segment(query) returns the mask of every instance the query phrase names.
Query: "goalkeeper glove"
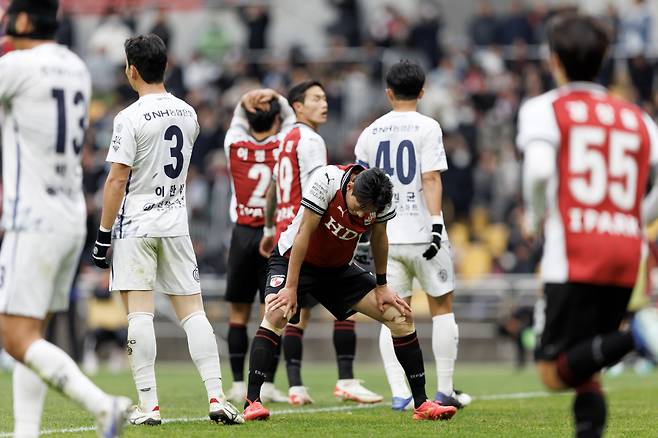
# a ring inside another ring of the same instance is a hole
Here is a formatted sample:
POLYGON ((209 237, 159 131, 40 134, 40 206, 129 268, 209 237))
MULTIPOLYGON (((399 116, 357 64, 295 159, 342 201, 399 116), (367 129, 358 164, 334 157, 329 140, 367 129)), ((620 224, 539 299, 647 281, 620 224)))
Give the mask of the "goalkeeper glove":
POLYGON ((93 250, 92 257, 93 263, 98 267, 104 269, 109 269, 109 264, 107 260, 107 253, 111 245, 111 231, 104 231, 99 228, 93 250))
POLYGON ((439 223, 433 223, 432 226, 432 241, 426 251, 422 254, 425 259, 430 260, 435 257, 441 247, 441 238, 443 229, 443 225, 439 223))

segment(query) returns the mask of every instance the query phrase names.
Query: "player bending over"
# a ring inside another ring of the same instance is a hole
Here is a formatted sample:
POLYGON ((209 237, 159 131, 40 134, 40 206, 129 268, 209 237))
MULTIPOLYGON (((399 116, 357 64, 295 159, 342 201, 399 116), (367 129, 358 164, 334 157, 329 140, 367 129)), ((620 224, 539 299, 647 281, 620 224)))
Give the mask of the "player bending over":
POLYGON ((0 58, 0 89, 3 166, 3 206, 2 225, 5 231, 0 256, 0 323, 4 349, 18 361, 13 372, 14 437, 38 437, 47 384, 79 404, 96 418, 98 436, 111 437, 121 434, 131 401, 124 397, 111 397, 91 382, 64 351, 43 339, 44 323, 50 313, 67 310, 72 285, 85 239, 86 213, 80 157, 87 121, 87 106, 91 97, 91 82, 88 69, 77 55, 54 41, 58 4, 57 0, 13 0, 7 10, 6 32, 16 50, 0 58))
MULTIPOLYGON (((411 300, 413 279, 417 278, 427 297, 432 318, 432 349, 435 360, 438 386, 435 399, 442 404, 461 408, 470 402, 470 396, 453 388, 453 376, 459 338, 459 334, 452 307, 455 276, 448 237, 441 210, 442 194, 441 172, 448 170, 441 129, 437 121, 417 112, 417 105, 424 92, 425 74, 419 65, 405 60, 392 65, 386 77, 387 88, 386 93, 393 110, 375 121, 362 132, 355 148, 356 161, 365 166, 381 168, 391 176, 394 189, 393 195, 397 214, 388 224, 389 248, 387 269, 391 286, 409 304, 411 300)), ((403 410, 411 403, 411 394, 405 382, 404 372, 396 358, 388 328, 383 324, 380 335, 380 350, 392 394, 392 409, 403 410)))
POLYGON ((185 196, 185 183, 193 145, 199 131, 197 116, 193 108, 183 101, 166 92, 163 81, 167 58, 166 46, 158 36, 152 34, 132 37, 125 42, 126 62, 125 72, 131 86, 139 95, 139 99, 115 117, 113 134, 107 159, 112 164, 104 187, 102 217, 93 255, 96 266, 107 268, 106 254, 112 244, 113 250, 110 290, 120 292, 127 311, 128 325, 128 352, 133 376, 140 400, 130 417, 131 424, 161 424, 161 418, 155 376, 156 341, 154 330, 154 291, 167 294, 186 334, 191 357, 206 388, 209 405, 209 415, 212 420, 230 424, 243 422, 241 415, 225 398, 222 390, 219 357, 214 331, 204 312, 197 263, 189 234, 185 196))
MULTIPOLYGON (((314 81, 306 81, 291 87, 288 99, 295 112, 297 121, 282 141, 275 169, 275 178, 269 190, 266 209, 266 232, 261 242, 261 254, 270 255, 279 236, 289 227, 301 206, 302 194, 308 185, 312 174, 319 168, 327 164, 327 152, 324 140, 317 131, 319 127, 326 122, 328 109, 325 91, 321 83, 314 81), (276 209, 276 234, 274 231, 273 220, 276 209)), ((354 378, 353 362, 355 357, 356 343, 355 320, 334 321, 333 341, 338 367, 338 377, 333 394, 344 400, 351 400, 363 403, 379 403, 384 397, 367 389, 359 380, 354 378)), ((289 403, 297 406, 314 402, 302 382, 301 372, 304 331, 311 317, 311 309, 319 303, 308 296, 300 305, 301 309, 299 316, 286 327, 283 343, 283 347, 289 384, 289 403)))
POLYGON ((658 129, 652 119, 635 105, 613 96, 604 88, 594 83, 608 48, 609 36, 600 23, 591 17, 576 15, 556 16, 549 24, 547 32, 550 51, 550 67, 559 88, 527 101, 520 109, 517 143, 523 154, 524 196, 529 234, 534 233, 543 219, 545 241, 541 269, 546 304, 545 323, 536 354, 541 381, 551 390, 573 389, 576 393, 573 408, 576 436, 580 438, 599 437, 603 435, 606 420, 606 404, 600 381, 600 369, 615 364, 633 349, 654 360, 658 359, 658 318, 655 308, 646 308, 636 313, 629 331, 620 331, 620 324, 625 315, 644 249, 640 211, 648 180, 650 164, 658 164, 658 129))
POLYGON ((345 166, 325 166, 314 173, 301 201, 302 207, 281 237, 268 263, 268 275, 265 316, 252 344, 247 398, 244 414, 246 420, 267 419, 270 412, 259 402, 260 389, 286 324, 298 312, 298 302, 302 302, 310 295, 331 312, 340 322, 357 311, 387 325, 391 331, 396 355, 406 374, 414 400, 414 419, 423 420, 449 419, 455 414, 456 408, 452 406, 443 406, 426 398, 423 358, 416 334, 410 307, 389 288, 386 279, 386 264, 388 249, 386 222, 396 215, 391 205, 392 185, 387 175, 379 169, 364 170, 360 165, 345 166), (360 235, 370 229, 372 234, 371 241, 377 277, 351 262, 360 235))

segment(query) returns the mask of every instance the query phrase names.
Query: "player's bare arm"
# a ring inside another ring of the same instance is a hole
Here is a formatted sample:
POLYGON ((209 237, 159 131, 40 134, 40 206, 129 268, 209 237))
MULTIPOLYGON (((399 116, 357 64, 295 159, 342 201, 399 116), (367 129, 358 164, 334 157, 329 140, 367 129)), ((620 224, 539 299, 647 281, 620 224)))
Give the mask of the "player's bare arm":
POLYGON ((375 267, 375 271, 377 275, 377 286, 374 288, 379 309, 384 314, 384 304, 392 305, 405 317, 411 314, 411 307, 391 289, 386 282, 386 271, 388 255, 388 239, 386 231, 386 222, 373 224, 370 244, 372 249, 375 267))
POLYGON ((109 173, 104 186, 103 199, 103 203, 101 219, 101 227, 107 230, 111 229, 115 221, 123 199, 127 182, 132 167, 119 163, 112 163, 109 173))
POLYGON ((95 265, 104 269, 110 268, 107 259, 107 253, 111 245, 111 229, 117 215, 124 196, 126 185, 131 171, 131 167, 120 163, 112 163, 109 173, 104 186, 101 221, 92 255, 92 259, 95 265))
POLYGON ((322 217, 308 209, 304 209, 298 233, 295 237, 292 247, 289 261, 285 287, 279 291, 276 295, 270 295, 266 298, 267 312, 271 312, 281 307, 284 307, 284 318, 288 319, 294 315, 297 309, 297 289, 301 267, 307 252, 311 234, 316 230, 320 223, 322 217))
POLYGON ((526 239, 530 240, 534 238, 538 232, 539 226, 543 218, 546 207, 546 187, 550 178, 555 174, 555 148, 551 145, 545 142, 534 142, 528 145, 524 154, 523 173, 523 178, 524 182, 523 193, 525 209, 522 231, 526 239))
POLYGON ((441 239, 443 230, 443 226, 441 218, 442 190, 442 183, 439 171, 422 172, 422 185, 423 193, 427 208, 432 218, 432 241, 429 248, 423 253, 423 257, 429 260, 436 256, 441 246, 441 239))
POLYGON ((266 205, 264 213, 265 225, 264 224, 263 235, 259 247, 260 254, 264 257, 269 257, 274 247, 274 240, 275 230, 274 217, 276 209, 276 182, 274 179, 270 184, 266 196, 266 205))

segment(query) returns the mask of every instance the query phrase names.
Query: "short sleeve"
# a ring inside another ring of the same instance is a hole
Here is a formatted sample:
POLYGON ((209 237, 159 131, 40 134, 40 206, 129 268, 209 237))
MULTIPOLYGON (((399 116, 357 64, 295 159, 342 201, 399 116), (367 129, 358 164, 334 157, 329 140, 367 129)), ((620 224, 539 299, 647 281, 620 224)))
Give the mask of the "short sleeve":
POLYGON ((560 138, 560 132, 552 105, 552 101, 549 94, 545 94, 528 100, 520 107, 518 121, 518 131, 516 140, 517 146, 520 152, 524 152, 527 145, 537 141, 547 143, 555 147, 559 146, 560 138))
POLYGON ((11 52, 0 58, 0 101, 4 101, 12 99, 19 91, 23 85, 25 83, 30 79, 22 67, 22 64, 17 57, 17 53, 11 52))
POLYGON ((445 149, 443 143, 442 132, 438 123, 433 123, 430 130, 424 137, 420 146, 421 157, 420 158, 420 167, 421 173, 436 171, 442 172, 448 169, 445 149))
POLYGON ((336 190, 332 183, 336 182, 336 176, 331 174, 331 166, 326 166, 317 170, 312 174, 311 178, 302 198, 301 204, 315 213, 319 215, 323 215, 328 207, 336 192, 336 190))
POLYGON ((302 139, 297 149, 300 166, 300 171, 302 175, 311 173, 318 168, 327 165, 327 151, 323 140, 317 135, 313 135, 302 139))
MULTIPOLYGON (((395 204, 396 203, 392 202, 386 206, 387 207, 383 209, 383 211, 377 214, 375 222, 378 223, 386 222, 392 219, 396 216, 395 204)), ((388 178, 390 179, 390 175, 388 178)))
POLYGON ((647 128, 650 145, 650 163, 653 165, 658 164, 658 127, 653 119, 649 115, 645 113, 644 116, 644 122, 647 128))
POLYGON ((355 162, 360 165, 366 168, 370 167, 367 144, 367 135, 368 127, 360 134, 355 147, 355 162))
POLYGON ((119 113, 114 120, 114 127, 111 142, 106 161, 124 164, 129 166, 133 166, 136 153, 136 145, 135 130, 129 118, 124 113, 119 113))

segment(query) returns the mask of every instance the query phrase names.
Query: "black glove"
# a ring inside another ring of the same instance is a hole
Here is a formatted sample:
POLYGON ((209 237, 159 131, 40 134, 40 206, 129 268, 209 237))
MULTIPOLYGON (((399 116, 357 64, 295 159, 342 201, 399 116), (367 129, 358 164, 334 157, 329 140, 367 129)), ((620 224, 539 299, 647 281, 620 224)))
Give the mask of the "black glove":
POLYGON ((99 229, 97 234, 97 238, 95 242, 92 254, 92 259, 94 264, 98 267, 104 269, 109 269, 109 264, 107 260, 107 253, 111 245, 111 231, 103 231, 99 229))
POLYGON ((422 254, 425 259, 429 260, 436 256, 441 246, 441 239, 443 228, 443 224, 432 224, 432 241, 428 249, 422 254))

